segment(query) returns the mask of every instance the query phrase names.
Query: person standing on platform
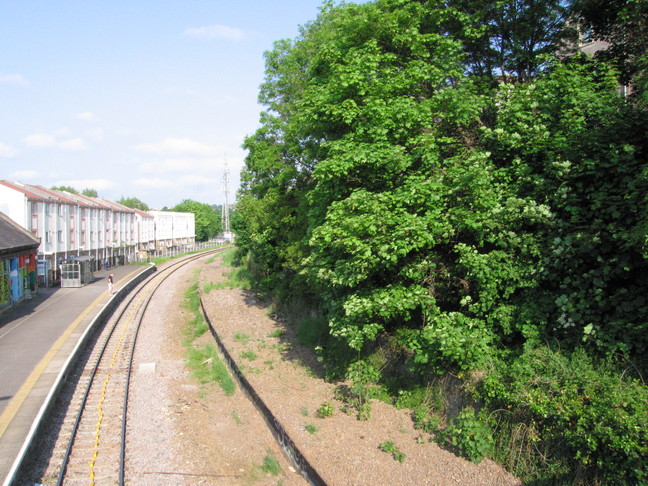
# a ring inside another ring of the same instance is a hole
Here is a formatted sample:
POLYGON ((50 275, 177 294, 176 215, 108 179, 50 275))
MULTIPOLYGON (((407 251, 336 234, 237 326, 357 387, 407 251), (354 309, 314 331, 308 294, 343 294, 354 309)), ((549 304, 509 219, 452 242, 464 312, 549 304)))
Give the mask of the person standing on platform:
POLYGON ((114 274, 111 273, 108 277, 108 284, 109 294, 113 294, 113 280, 114 274))

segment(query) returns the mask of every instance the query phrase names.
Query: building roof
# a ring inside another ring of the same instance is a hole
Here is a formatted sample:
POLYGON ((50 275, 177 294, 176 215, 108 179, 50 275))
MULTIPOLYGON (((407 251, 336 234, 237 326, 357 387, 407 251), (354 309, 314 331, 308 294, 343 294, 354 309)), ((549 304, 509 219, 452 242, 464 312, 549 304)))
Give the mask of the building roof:
POLYGON ((149 218, 153 219, 153 216, 150 214, 142 210, 133 208, 132 210, 134 211, 136 215, 138 215, 143 218, 149 218))
POLYGON ((5 180, 0 180, 0 184, 22 193, 29 199, 34 200, 47 201, 45 202, 51 201, 52 198, 45 195, 31 186, 17 182, 13 182, 5 180))
POLYGON ((29 250, 36 250, 40 244, 40 240, 12 220, 4 213, 0 212, 0 255, 4 255, 17 253, 29 250))

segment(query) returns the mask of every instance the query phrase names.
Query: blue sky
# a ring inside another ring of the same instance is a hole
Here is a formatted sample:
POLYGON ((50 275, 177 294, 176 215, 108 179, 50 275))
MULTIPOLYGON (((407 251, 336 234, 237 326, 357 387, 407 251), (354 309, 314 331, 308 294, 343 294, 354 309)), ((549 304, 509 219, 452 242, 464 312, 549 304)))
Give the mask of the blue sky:
POLYGON ((244 137, 255 132, 262 107, 256 101, 264 73, 263 52, 271 49, 275 40, 297 37, 299 26, 316 18, 322 0, 175 0, 41 0, 0 0, 0 178, 43 186, 68 185, 78 189, 93 188, 105 199, 118 200, 123 196, 139 198, 153 208, 171 207, 187 198, 211 204, 224 202, 223 181, 225 161, 230 171, 230 202, 234 199, 245 154, 241 147, 244 137))

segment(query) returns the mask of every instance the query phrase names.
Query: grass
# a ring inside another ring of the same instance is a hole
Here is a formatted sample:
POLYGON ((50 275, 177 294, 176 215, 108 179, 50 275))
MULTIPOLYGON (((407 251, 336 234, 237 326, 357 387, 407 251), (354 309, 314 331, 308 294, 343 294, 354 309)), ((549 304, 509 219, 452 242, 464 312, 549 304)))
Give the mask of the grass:
POLYGON ((213 290, 215 290, 219 288, 219 287, 217 284, 213 283, 205 283, 203 287, 203 292, 206 294, 210 293, 213 290))
POLYGON ((244 358, 249 359, 247 360, 253 361, 257 359, 257 356, 253 351, 249 350, 242 353, 241 352, 241 357, 244 358))
POLYGON ((274 338, 278 338, 284 335, 285 333, 286 332, 282 329, 276 329, 267 335, 267 337, 274 338))
POLYGON ((313 423, 309 423, 305 425, 305 430, 310 434, 315 434, 318 430, 316 426, 313 423))
POLYGON ((243 421, 236 410, 231 411, 231 415, 235 423, 240 426, 240 425, 244 425, 244 423, 243 421))
POLYGON ((216 382, 227 396, 233 395, 235 388, 235 384, 225 364, 212 344, 197 348, 191 347, 194 340, 202 335, 209 329, 200 309, 200 296, 198 290, 198 278, 199 269, 194 276, 194 281, 187 289, 184 295, 185 299, 183 305, 192 314, 192 318, 186 323, 184 344, 188 349, 187 363, 195 378, 202 384, 216 382))
POLYGON ((198 288, 197 278, 193 284, 188 287, 184 294, 184 298, 183 307, 191 312, 193 316, 191 320, 187 324, 185 332, 187 336, 187 341, 185 344, 187 345, 194 339, 203 335, 208 330, 208 326, 200 310, 200 297, 198 288))
POLYGON ((250 340, 251 339, 249 335, 245 333, 237 332, 234 336, 234 340, 242 344, 247 345, 250 340))
POLYGON ((279 463, 270 450, 267 450, 266 456, 264 457, 263 464, 259 467, 264 473, 269 474, 276 476, 281 473, 281 468, 279 463))
POLYGON ((232 396, 235 391, 235 385, 226 366, 220 358, 214 346, 210 344, 202 347, 189 349, 188 361, 188 365, 191 370, 193 375, 200 383, 204 384, 216 381, 227 396, 232 396))

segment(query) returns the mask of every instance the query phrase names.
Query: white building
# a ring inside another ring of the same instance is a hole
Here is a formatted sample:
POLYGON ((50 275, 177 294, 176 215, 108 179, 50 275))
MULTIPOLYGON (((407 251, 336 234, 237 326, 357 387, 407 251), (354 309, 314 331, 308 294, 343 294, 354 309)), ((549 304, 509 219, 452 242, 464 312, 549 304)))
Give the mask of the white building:
POLYGON ((60 262, 72 257, 89 256, 95 259, 95 270, 107 263, 111 266, 128 262, 137 255, 142 256, 161 250, 179 248, 195 243, 195 222, 193 213, 184 213, 153 211, 149 213, 129 208, 111 201, 4 180, 0 180, 0 210, 42 242, 38 250, 38 259, 43 262, 48 281, 56 281, 56 271, 60 262))
POLYGON ((154 218, 154 237, 156 250, 163 250, 169 248, 186 246, 195 242, 195 215, 192 213, 185 213, 165 211, 151 211, 147 212, 154 218))

